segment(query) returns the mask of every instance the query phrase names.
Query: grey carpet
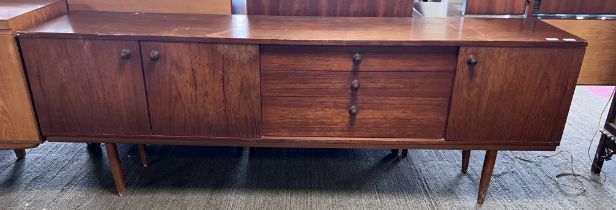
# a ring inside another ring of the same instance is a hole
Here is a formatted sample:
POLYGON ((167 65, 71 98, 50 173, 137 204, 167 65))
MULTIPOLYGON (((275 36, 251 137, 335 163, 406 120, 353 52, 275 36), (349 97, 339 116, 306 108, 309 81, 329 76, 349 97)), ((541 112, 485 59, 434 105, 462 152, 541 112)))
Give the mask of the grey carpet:
POLYGON ((283 149, 263 148, 238 154, 234 148, 167 146, 150 145, 151 166, 147 169, 140 166, 136 147, 132 145, 120 145, 121 157, 127 185, 128 195, 122 198, 115 195, 115 189, 104 151, 98 149, 88 150, 84 144, 58 143, 46 143, 35 149, 29 150, 25 161, 16 162, 12 151, 0 151, 0 209, 470 209, 474 208, 495 209, 613 209, 616 190, 616 161, 607 161, 604 167, 608 178, 590 175, 590 161, 586 152, 606 99, 592 92, 586 87, 578 87, 561 146, 554 157, 542 158, 556 152, 500 152, 485 205, 480 206, 475 203, 484 152, 473 151, 468 175, 460 174, 460 151, 411 150, 407 158, 401 159, 388 156, 389 150, 331 149, 283 149), (583 176, 576 178, 567 176, 556 179, 555 175, 570 171, 571 167, 583 176))

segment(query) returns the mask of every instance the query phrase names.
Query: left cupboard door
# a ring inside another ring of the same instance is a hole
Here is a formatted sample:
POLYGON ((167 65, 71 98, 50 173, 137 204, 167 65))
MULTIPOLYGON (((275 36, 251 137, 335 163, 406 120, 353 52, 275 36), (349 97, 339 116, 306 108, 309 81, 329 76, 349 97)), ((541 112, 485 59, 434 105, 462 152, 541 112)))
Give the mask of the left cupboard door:
POLYGON ((98 40, 35 38, 34 38, 21 38, 20 42, 35 107, 43 136, 86 136, 109 135, 145 135, 150 134, 149 120, 139 44, 137 41, 98 40))

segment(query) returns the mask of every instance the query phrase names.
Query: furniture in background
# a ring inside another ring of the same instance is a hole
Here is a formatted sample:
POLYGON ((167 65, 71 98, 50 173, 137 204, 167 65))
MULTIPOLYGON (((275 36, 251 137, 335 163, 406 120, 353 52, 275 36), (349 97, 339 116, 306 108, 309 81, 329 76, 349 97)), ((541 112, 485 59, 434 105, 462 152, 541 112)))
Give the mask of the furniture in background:
POLYGON ((248 15, 263 15, 286 16, 344 16, 367 17, 408 17, 412 16, 413 10, 413 0, 345 0, 328 1, 318 0, 246 0, 246 10, 248 15))
POLYGON ((231 0, 146 0, 103 0, 67 0, 69 11, 98 11, 121 12, 138 12, 161 13, 172 13, 195 14, 223 14, 227 15, 231 14, 231 0))
POLYGON ((526 11, 528 0, 464 0, 464 15, 525 15, 526 11))
MULTIPOLYGON (((431 18, 391 17, 383 18, 242 16, 175 14, 88 12, 74 12, 20 33, 19 38, 42 134, 50 141, 73 142, 104 142, 119 195, 125 195, 125 190, 116 143, 268 147, 389 148, 487 150, 478 193, 478 204, 484 201, 498 150, 553 150, 559 145, 586 45, 584 40, 537 20, 527 19, 431 18), (563 41, 571 37, 576 41, 563 41)), ((462 171, 466 173, 469 152, 463 152, 462 171)))
POLYGON ((62 0, 5 0, 0 2, 0 119, 0 149, 7 149, 14 150, 18 160, 24 158, 26 154, 25 149, 38 146, 41 142, 41 138, 32 105, 25 75, 22 65, 21 58, 15 36, 16 32, 59 16, 66 13, 66 3, 62 0))

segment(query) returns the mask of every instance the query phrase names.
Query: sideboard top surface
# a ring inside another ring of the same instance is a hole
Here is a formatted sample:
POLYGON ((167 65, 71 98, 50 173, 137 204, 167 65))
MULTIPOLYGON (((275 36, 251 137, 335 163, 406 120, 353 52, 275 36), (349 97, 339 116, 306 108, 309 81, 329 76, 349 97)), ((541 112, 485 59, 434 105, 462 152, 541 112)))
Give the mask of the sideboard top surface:
POLYGON ((586 41, 539 20, 533 19, 497 19, 456 17, 444 18, 400 17, 344 17, 270 16, 222 15, 138 13, 98 12, 72 12, 68 15, 62 16, 30 29, 18 33, 23 37, 74 38, 116 38, 146 40, 179 41, 194 41, 248 44, 322 45, 369 45, 436 46, 587 46, 586 41), (555 38, 558 40, 550 40, 546 38, 555 38), (562 39, 574 39, 568 41, 562 39))

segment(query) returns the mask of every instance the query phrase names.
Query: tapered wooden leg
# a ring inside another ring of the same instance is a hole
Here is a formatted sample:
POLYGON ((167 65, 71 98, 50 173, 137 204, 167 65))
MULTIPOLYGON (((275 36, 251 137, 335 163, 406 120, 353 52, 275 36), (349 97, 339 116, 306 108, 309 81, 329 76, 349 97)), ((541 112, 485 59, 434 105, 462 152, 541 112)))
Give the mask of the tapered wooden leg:
POLYGON ((147 154, 146 147, 147 146, 143 144, 139 144, 138 147, 140 157, 143 167, 148 167, 149 165, 149 160, 147 154))
POLYGON ((402 149, 401 155, 403 156, 401 157, 407 157, 408 155, 408 149, 402 149))
POLYGON ((18 149, 14 150, 14 152, 17 158, 17 160, 21 160, 25 158, 26 154, 26 150, 24 149, 18 149))
POLYGON ((477 203, 482 204, 483 204, 485 199, 486 195, 493 171, 496 160, 497 155, 497 151, 495 150, 487 150, 486 153, 480 181, 477 203))
POLYGON ((399 155, 400 151, 399 149, 391 149, 391 153, 397 155, 395 156, 399 155))
POLYGON ((468 169, 469 162, 471 151, 469 150, 463 150, 462 153, 462 168, 461 170, 463 174, 466 174, 468 169))
POLYGON ((121 165, 118 152, 117 145, 112 143, 104 143, 107 154, 112 173, 115 183, 117 191, 119 196, 124 196, 126 192, 125 187, 122 170, 121 169, 121 165))
POLYGON ((597 174, 601 173, 603 164, 605 160, 603 157, 606 155, 605 152, 605 143, 608 139, 607 135, 602 134, 596 151, 594 159, 592 164, 591 171, 596 174, 597 174))

